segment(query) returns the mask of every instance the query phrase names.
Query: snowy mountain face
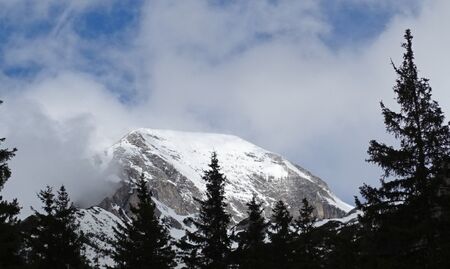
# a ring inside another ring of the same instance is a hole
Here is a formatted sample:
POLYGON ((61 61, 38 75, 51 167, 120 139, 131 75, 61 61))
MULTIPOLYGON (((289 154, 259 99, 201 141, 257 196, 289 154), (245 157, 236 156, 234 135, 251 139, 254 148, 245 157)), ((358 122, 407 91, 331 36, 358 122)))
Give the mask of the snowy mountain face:
POLYGON ((212 151, 216 152, 224 175, 227 179, 225 190, 230 212, 235 223, 245 218, 246 204, 254 195, 267 206, 266 215, 270 216, 270 207, 278 200, 284 200, 291 208, 292 212, 295 216, 301 206, 301 199, 306 198, 316 209, 316 215, 320 218, 334 218, 344 216, 352 207, 342 201, 331 192, 325 182, 297 165, 293 164, 279 155, 270 152, 235 136, 218 134, 180 132, 163 130, 139 129, 128 134, 117 143, 107 150, 101 158, 101 168, 112 172, 111 177, 121 185, 114 195, 106 198, 99 206, 120 216, 129 211, 129 204, 137 202, 133 189, 134 183, 143 172, 148 181, 156 201, 161 205, 174 212, 178 216, 173 216, 173 225, 178 226, 180 217, 197 213, 198 205, 194 198, 202 198, 205 190, 205 183, 202 178, 203 171, 207 169, 212 151))
POLYGON ((80 225, 80 229, 88 239, 89 243, 85 244, 85 253, 87 258, 93 266, 97 264, 103 268, 106 266, 113 266, 114 262, 110 255, 113 248, 112 242, 114 242, 115 238, 114 230, 119 224, 123 224, 122 220, 113 214, 99 207, 93 207, 86 209, 79 209, 77 212, 77 219, 80 225))
POLYGON ((178 239, 182 237, 185 229, 193 229, 186 220, 198 212, 198 204, 196 199, 203 199, 206 187, 202 175, 208 168, 212 151, 216 152, 222 172, 227 178, 225 190, 231 216, 235 225, 246 217, 246 204, 254 195, 266 205, 265 215, 270 218, 272 205, 279 200, 285 201, 290 207, 292 214, 296 216, 301 206, 301 199, 306 198, 315 208, 315 213, 320 219, 343 218, 353 207, 343 202, 332 193, 325 182, 299 166, 288 161, 281 156, 263 149, 235 136, 218 134, 195 133, 147 129, 139 129, 131 132, 97 158, 100 167, 112 183, 118 186, 114 194, 104 199, 97 207, 80 210, 78 218, 81 230, 91 238, 92 244, 86 246, 87 255, 91 261, 97 260, 99 265, 112 265, 114 261, 107 255, 97 254, 99 249, 109 250, 114 236, 113 227, 130 217, 130 204, 135 205, 138 199, 134 191, 135 183, 142 173, 148 181, 160 217, 171 224, 170 232, 173 238, 178 239))

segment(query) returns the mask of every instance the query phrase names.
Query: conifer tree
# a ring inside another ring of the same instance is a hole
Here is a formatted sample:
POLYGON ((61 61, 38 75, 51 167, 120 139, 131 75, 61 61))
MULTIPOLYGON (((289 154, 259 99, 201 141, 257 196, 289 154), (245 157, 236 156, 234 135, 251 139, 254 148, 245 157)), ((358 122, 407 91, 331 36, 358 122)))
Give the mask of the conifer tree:
POLYGON ((294 264, 300 268, 319 268, 319 253, 317 248, 313 240, 314 223, 316 222, 316 217, 313 215, 314 207, 310 205, 307 199, 303 198, 298 218, 295 221, 295 226, 297 231, 294 244, 295 251, 294 258, 294 264))
MULTIPOLYGON (((17 268, 21 263, 21 259, 19 253, 22 242, 20 233, 18 229, 19 220, 18 220, 17 216, 21 210, 16 199, 11 202, 2 199, 4 198, 0 195, 0 268, 17 268)), ((15 155, 16 149, 11 150, 7 149, 0 149, 0 191, 3 189, 4 185, 11 175, 11 173, 7 162, 15 155)), ((0 144, 4 142, 5 138, 0 138, 0 144)))
POLYGON ((29 237, 29 247, 31 250, 29 257, 29 262, 33 268, 72 268, 77 269, 84 268, 88 268, 86 260, 83 253, 83 245, 84 235, 76 233, 80 226, 76 221, 76 210, 71 202, 64 186, 61 186, 55 197, 52 187, 47 186, 45 190, 40 191, 38 195, 43 204, 43 214, 35 210, 36 225, 33 228, 29 237))
POLYGON ((299 216, 298 217, 295 221, 296 226, 299 231, 303 234, 310 234, 312 231, 314 227, 314 223, 316 222, 316 218, 313 214, 314 208, 313 206, 309 204, 308 200, 304 197, 302 200, 302 208, 300 208, 299 216))
POLYGON ((136 207, 130 206, 131 211, 133 215, 130 222, 125 222, 124 225, 115 230, 116 234, 115 250, 112 255, 116 263, 115 268, 122 269, 144 268, 163 269, 172 268, 176 265, 174 261, 175 256, 170 239, 169 232, 167 226, 161 223, 159 219, 156 215, 156 208, 152 198, 151 193, 148 189, 143 173, 137 183, 137 190, 138 202, 136 207))
POLYGON ((400 107, 398 112, 392 111, 381 102, 381 107, 387 132, 393 135, 400 142, 398 147, 391 146, 372 140, 368 150, 369 157, 368 161, 379 165, 383 170, 383 175, 378 188, 365 185, 361 187, 361 195, 365 199, 364 203, 356 199, 357 207, 364 212, 360 219, 363 228, 362 232, 363 252, 363 267, 403 268, 408 266, 412 268, 431 264, 433 260, 433 247, 435 237, 431 211, 433 198, 435 194, 435 181, 439 174, 445 159, 450 153, 449 149, 450 145, 449 125, 444 123, 444 116, 441 109, 436 101, 432 100, 431 89, 427 79, 419 78, 412 48, 412 36, 410 30, 406 30, 405 37, 403 61, 400 67, 393 66, 398 77, 394 89, 396 100, 400 107))
POLYGON ((225 192, 224 188, 226 179, 224 175, 220 172, 220 168, 217 157, 217 153, 213 152, 209 166, 210 169, 204 172, 203 178, 206 182, 206 200, 197 200, 200 204, 200 211, 198 216, 193 220, 193 224, 198 229, 194 232, 186 231, 186 235, 181 241, 179 245, 182 250, 181 258, 186 268, 224 269, 228 267, 231 241, 227 232, 230 221, 230 216, 226 211, 227 204, 225 200, 225 192))
POLYGON ((237 261, 238 268, 248 269, 257 268, 267 268, 266 247, 265 239, 266 237, 268 224, 262 215, 263 210, 262 203, 258 203, 255 196, 253 196, 252 200, 247 203, 247 212, 248 216, 246 220, 246 225, 243 231, 237 235, 237 239, 238 247, 236 251, 237 261))
POLYGON ((275 205, 272 211, 272 215, 270 229, 268 234, 270 239, 269 252, 271 256, 272 263, 271 264, 272 268, 278 268, 282 269, 291 267, 292 262, 292 258, 293 252, 292 245, 293 233, 291 230, 293 216, 289 212, 285 203, 280 200, 275 205))

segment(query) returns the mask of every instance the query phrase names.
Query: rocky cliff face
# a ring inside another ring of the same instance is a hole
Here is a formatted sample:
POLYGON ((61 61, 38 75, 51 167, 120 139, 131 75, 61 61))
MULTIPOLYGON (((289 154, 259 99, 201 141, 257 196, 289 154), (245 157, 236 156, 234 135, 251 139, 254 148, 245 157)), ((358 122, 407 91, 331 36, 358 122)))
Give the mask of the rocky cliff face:
POLYGON ((155 201, 167 208, 159 211, 169 210, 176 215, 170 217, 175 227, 181 228, 182 224, 177 221, 187 215, 194 214, 198 211, 198 205, 194 198, 202 198, 205 190, 205 184, 202 179, 203 171, 207 169, 212 151, 216 151, 222 171, 227 178, 226 195, 234 222, 237 223, 245 217, 246 208, 245 204, 255 195, 267 206, 266 215, 269 216, 272 204, 281 199, 291 206, 292 212, 295 216, 301 205, 301 199, 306 197, 316 209, 316 215, 320 218, 334 218, 343 216, 352 208, 335 196, 329 189, 326 183, 299 166, 293 164, 279 155, 265 150, 235 136, 214 134, 179 132, 163 130, 139 129, 128 134, 109 149, 99 158, 102 169, 111 172, 120 186, 112 196, 106 197, 99 206, 119 216, 124 216, 129 210, 129 204, 135 204, 136 198, 133 189, 134 183, 143 172, 153 191, 155 201))

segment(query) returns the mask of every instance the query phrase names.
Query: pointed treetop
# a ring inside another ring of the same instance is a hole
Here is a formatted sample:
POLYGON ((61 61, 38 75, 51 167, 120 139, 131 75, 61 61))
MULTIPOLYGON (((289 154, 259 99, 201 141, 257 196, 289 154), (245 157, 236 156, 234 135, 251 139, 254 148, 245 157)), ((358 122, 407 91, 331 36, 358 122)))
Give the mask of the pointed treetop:
POLYGON ((142 204, 152 204, 152 199, 151 201, 152 194, 151 190, 148 189, 147 185, 147 181, 145 178, 145 177, 144 173, 142 173, 137 183, 137 194, 141 205, 142 204))
POLYGON ((404 39, 405 37, 406 42, 402 44, 402 47, 408 50, 406 51, 412 53, 409 55, 413 55, 412 48, 412 41, 413 37, 410 29, 407 29, 405 32, 404 39))
POLYGON ((69 196, 64 185, 62 185, 58 191, 58 195, 57 204, 59 210, 63 210, 66 209, 71 206, 69 196))
POLYGON ((403 73, 403 75, 404 75, 408 74, 411 78, 416 79, 417 79, 417 70, 416 66, 414 62, 414 53, 412 47, 412 41, 413 37, 410 30, 406 29, 404 37, 405 41, 402 45, 402 47, 406 49, 406 51, 403 56, 404 61, 403 62, 403 70, 396 70, 399 74, 403 73))
POLYGON ((54 199, 53 188, 47 185, 45 189, 40 191, 38 195, 38 198, 42 201, 43 205, 42 207, 47 214, 49 215, 53 214, 54 207, 54 199))
POLYGON ((216 151, 213 151, 211 154, 211 163, 210 161, 209 167, 214 168, 220 168, 219 164, 218 163, 217 155, 216 151))
POLYGON ((298 218, 295 221, 297 227, 302 233, 306 233, 311 232, 314 226, 315 221, 316 223, 316 218, 313 213, 314 209, 314 207, 313 206, 309 204, 308 200, 304 197, 302 200, 302 207, 300 210, 298 218))

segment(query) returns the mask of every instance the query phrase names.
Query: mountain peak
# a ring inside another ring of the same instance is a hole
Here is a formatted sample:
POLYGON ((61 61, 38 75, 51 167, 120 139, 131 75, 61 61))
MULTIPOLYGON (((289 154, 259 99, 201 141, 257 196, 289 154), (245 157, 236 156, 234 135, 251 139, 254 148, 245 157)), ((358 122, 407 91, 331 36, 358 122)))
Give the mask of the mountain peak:
POLYGON ((203 172, 208 166, 213 150, 217 153, 222 172, 227 178, 226 193, 230 206, 230 211, 237 221, 243 218, 245 214, 245 205, 254 195, 268 206, 280 199, 284 200, 294 208, 298 206, 301 199, 305 197, 316 204, 318 216, 322 218, 327 217, 340 217, 353 208, 339 199, 330 191, 326 183, 306 170, 277 154, 264 149, 234 135, 140 128, 130 132, 107 151, 108 158, 125 171, 120 177, 125 182, 136 180, 142 172, 151 184, 156 184, 161 192, 168 192, 161 185, 170 184, 173 189, 170 195, 180 196, 181 201, 160 197, 171 205, 176 204, 174 210, 182 215, 192 213, 197 206, 194 198, 202 195, 205 190, 205 183, 202 179, 203 172))

